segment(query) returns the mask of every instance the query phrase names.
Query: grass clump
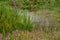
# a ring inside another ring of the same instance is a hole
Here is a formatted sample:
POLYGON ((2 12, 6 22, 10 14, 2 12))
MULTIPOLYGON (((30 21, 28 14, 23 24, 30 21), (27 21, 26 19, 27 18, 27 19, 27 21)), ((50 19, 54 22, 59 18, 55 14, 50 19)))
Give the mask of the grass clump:
POLYGON ((18 12, 12 7, 8 5, 7 6, 5 5, 1 5, 0 8, 0 33, 2 33, 4 35, 9 32, 13 31, 14 30, 23 30, 32 31, 33 25, 34 24, 30 21, 30 17, 27 18, 26 13, 25 14, 23 13, 22 17, 20 13, 20 15, 18 15, 18 12))

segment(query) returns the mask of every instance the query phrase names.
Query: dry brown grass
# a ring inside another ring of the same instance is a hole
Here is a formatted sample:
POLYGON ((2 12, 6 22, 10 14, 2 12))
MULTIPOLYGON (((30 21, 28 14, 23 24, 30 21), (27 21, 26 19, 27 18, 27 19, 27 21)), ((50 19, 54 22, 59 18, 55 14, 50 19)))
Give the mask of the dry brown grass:
MULTIPOLYGON (((60 37, 59 39, 60 35, 60 31, 49 32, 49 33, 42 31, 35 31, 31 32, 25 31, 21 31, 15 30, 17 31, 13 31, 12 34, 10 33, 6 35, 7 36, 3 38, 3 40, 60 40, 60 37)), ((1 40, 2 40, 2 38, 1 34, 0 36, 1 36, 0 39, 1 40)))

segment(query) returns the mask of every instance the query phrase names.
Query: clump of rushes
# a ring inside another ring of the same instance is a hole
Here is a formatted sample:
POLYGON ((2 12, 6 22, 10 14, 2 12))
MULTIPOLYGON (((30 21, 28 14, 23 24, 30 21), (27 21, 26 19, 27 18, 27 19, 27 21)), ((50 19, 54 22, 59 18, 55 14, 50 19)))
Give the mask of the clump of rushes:
POLYGON ((0 33, 2 33, 4 35, 9 32, 13 31, 14 30, 23 30, 32 31, 33 26, 32 28, 33 24, 32 26, 33 23, 30 21, 30 17, 27 18, 26 14, 24 12, 22 16, 17 14, 19 13, 12 7, 8 5, 9 6, 3 5, 1 5, 0 9, 1 7, 0 12, 0 33))
MULTIPOLYGON (((30 16, 27 16, 27 14, 24 10, 24 12, 20 12, 20 15, 19 15, 21 19, 20 18, 20 23, 21 25, 20 24, 21 29, 25 30, 32 31, 33 27, 33 23, 30 19, 30 16)), ((19 29, 20 29, 20 28, 19 27, 19 29)))

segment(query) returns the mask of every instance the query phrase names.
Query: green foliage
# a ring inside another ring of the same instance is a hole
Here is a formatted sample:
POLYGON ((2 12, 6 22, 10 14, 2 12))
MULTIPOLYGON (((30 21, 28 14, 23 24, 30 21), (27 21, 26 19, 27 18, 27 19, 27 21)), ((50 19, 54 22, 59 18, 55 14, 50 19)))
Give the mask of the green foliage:
POLYGON ((20 22, 20 27, 17 29, 19 29, 23 30, 21 29, 25 30, 32 31, 33 26, 33 22, 31 22, 30 17, 31 16, 27 16, 26 12, 19 12, 20 22))
MULTIPOLYGON (((27 31, 32 31, 33 28, 33 22, 31 22, 30 17, 27 18, 27 14, 23 12, 23 13, 20 13, 20 15, 18 15, 18 12, 14 8, 13 4, 13 5, 11 0, 8 1, 8 0, 0 0, 0 32, 3 33, 5 35, 5 33, 7 33, 7 32, 11 32, 11 31, 18 29, 18 30, 27 30, 27 31), (22 16, 21 14, 23 14, 22 16)), ((17 4, 18 9, 38 10, 38 9, 54 9, 54 8, 60 8, 60 1, 59 0, 50 0, 49 2, 48 0, 43 0, 43 1, 42 0, 15 0, 16 3, 17 4)), ((46 31, 46 30, 50 32, 52 29, 55 30, 55 27, 52 28, 51 24, 50 27, 47 28, 47 27, 44 27, 42 28, 43 30, 46 31), (53 28, 54 28, 54 29, 53 28), (47 29, 48 29, 48 30, 47 29)), ((56 18, 59 18, 59 19, 57 19, 57 20, 60 23, 60 15, 58 14, 58 16, 56 18)), ((58 30, 59 27, 56 27, 57 29, 58 30)), ((59 12, 60 13, 60 11, 59 12)), ((55 15, 57 15, 55 14, 55 15)), ((54 15, 54 14, 53 14, 54 15)), ((56 20, 55 21, 56 21, 56 20)))
POLYGON ((0 33, 2 33, 4 35, 9 32, 13 31, 14 30, 23 30, 32 31, 33 25, 34 24, 30 21, 30 17, 27 18, 27 17, 26 13, 21 13, 23 14, 22 17, 20 13, 20 15, 18 15, 18 11, 15 10, 12 6, 8 5, 6 6, 3 2, 0 7, 0 33), (5 5, 2 5, 3 4, 5 5))
MULTIPOLYGON (((18 8, 21 9, 25 9, 32 10, 45 9, 53 9, 58 7, 59 9, 60 7, 60 1, 58 0, 14 0, 16 3, 18 8)), ((12 4, 12 0, 7 1, 9 0, 0 0, 4 2, 5 2, 11 6, 14 6, 12 4)))
POLYGON ((59 0, 16 0, 16 1, 18 8, 25 9, 32 10, 45 9, 53 9, 57 7, 55 6, 59 7, 60 2, 59 4, 60 1, 59 0))

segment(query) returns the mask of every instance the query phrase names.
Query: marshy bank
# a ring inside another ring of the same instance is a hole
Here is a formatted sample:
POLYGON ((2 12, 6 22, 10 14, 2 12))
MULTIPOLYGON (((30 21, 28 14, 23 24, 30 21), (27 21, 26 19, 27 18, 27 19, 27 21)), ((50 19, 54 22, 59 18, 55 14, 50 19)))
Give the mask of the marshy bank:
POLYGON ((7 1, 9 0, 1 0, 0 3, 0 40, 60 40, 59 36, 60 38, 60 4, 59 6, 60 2, 59 0, 50 0, 48 3, 48 0, 42 0, 44 1, 40 0, 13 0, 13 3, 11 0, 7 1))

